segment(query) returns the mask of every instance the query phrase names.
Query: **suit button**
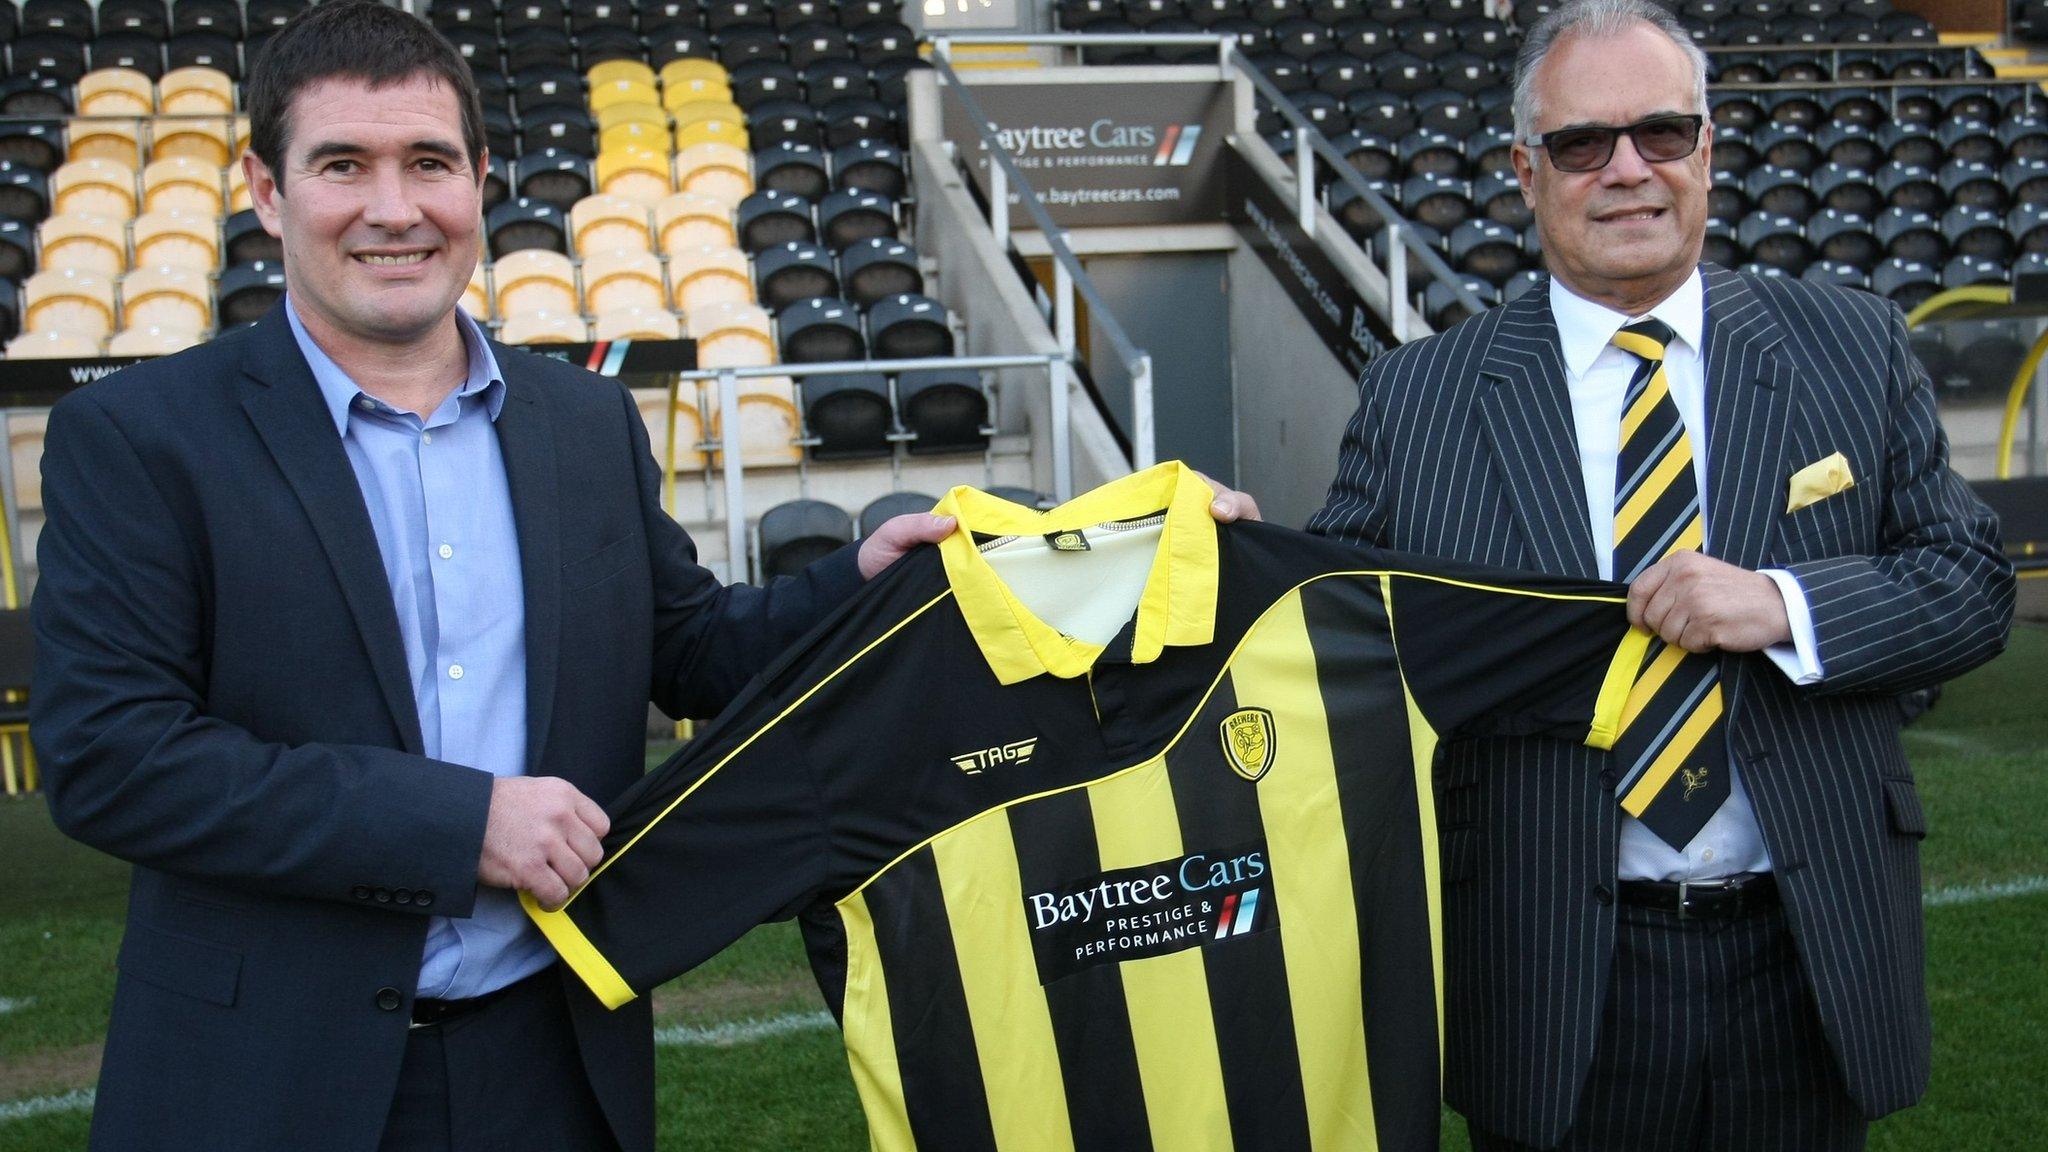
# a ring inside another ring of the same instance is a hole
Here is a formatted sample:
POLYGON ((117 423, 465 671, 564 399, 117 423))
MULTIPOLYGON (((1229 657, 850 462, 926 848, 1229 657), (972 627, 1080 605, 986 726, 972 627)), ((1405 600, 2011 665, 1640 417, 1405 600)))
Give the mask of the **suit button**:
POLYGON ((1605 885, 1597 885, 1592 892, 1597 902, 1604 906, 1613 905, 1614 895, 1612 889, 1605 885))
POLYGON ((392 894, 390 890, 382 887, 375 888, 374 898, 377 903, 387 903, 391 902, 392 894))
POLYGON ((422 907, 428 906, 433 902, 434 896, 429 890, 420 890, 414 893, 413 900, 415 906, 422 907))
POLYGON ((392 897, 394 903, 402 905, 410 904, 413 899, 413 893, 409 889, 400 888, 393 890, 392 897))
POLYGON ((378 990, 375 995, 375 1003, 382 1011, 395 1011, 403 1006, 404 998, 398 989, 394 987, 386 986, 378 990))
POLYGON ((368 900, 372 898, 372 891, 368 886, 362 885, 358 885, 352 889, 352 897, 358 900, 368 900))
POLYGON ((1619 774, 1610 769, 1600 773, 1599 780, 1604 789, 1610 791, 1614 790, 1619 782, 1619 774))

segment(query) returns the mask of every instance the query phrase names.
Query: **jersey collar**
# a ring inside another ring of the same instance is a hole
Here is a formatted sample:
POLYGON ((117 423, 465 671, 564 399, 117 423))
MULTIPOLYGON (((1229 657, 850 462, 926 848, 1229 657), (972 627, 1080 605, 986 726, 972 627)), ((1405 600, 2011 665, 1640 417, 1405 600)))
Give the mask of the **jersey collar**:
POLYGON ((1104 485, 1043 514, 966 486, 952 488, 933 512, 958 518, 957 529, 938 545, 959 608, 981 651, 1002 684, 1014 684, 1045 673, 1066 679, 1091 670, 1104 647, 1068 637, 1038 618, 1015 597, 976 547, 975 533, 992 536, 1038 536, 1165 512, 1157 553, 1136 611, 1130 662, 1140 664, 1155 660, 1167 645, 1191 646, 1209 643, 1213 637, 1217 573, 1216 529, 1209 508, 1214 492, 1194 470, 1178 462, 1168 462, 1104 485))

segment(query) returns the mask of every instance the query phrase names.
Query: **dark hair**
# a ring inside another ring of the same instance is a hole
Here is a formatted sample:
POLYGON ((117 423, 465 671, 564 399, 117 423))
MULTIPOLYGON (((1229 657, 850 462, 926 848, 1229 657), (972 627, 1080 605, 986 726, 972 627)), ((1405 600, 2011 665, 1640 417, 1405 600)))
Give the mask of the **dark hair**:
POLYGON ((485 143, 479 94, 467 62, 443 36, 419 18, 376 0, 326 0, 299 13, 269 40, 252 64, 243 87, 245 110, 251 121, 250 148, 280 180, 290 135, 289 112, 297 93, 319 82, 336 78, 360 80, 375 90, 424 76, 444 83, 455 93, 460 110, 464 143, 472 168, 480 161, 485 143))

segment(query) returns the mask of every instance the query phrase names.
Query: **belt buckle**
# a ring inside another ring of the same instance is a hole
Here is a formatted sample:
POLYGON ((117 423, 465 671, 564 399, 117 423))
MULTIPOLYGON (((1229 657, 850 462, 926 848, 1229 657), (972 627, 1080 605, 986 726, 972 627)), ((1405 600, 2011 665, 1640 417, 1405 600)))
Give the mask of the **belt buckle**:
POLYGON ((1692 886, 1690 881, 1681 879, 1678 883, 1679 893, 1677 913, 1681 921, 1691 918, 1688 910, 1690 890, 1692 886))

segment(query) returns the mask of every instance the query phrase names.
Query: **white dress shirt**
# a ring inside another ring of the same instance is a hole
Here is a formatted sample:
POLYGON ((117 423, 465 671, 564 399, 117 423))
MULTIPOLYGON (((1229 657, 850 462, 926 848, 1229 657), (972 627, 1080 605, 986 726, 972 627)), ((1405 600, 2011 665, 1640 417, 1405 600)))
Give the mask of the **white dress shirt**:
MULTIPOLYGON (((1559 332, 1578 445, 1595 556, 1602 579, 1613 579, 1614 491, 1623 403, 1628 385, 1641 360, 1609 343, 1616 330, 1640 317, 1630 317, 1577 296, 1553 276, 1549 286, 1550 301, 1559 332)), ((1738 873, 1768 871, 1773 867, 1738 766, 1731 755, 1731 795, 1684 850, 1676 850, 1635 818, 1623 814, 1618 874, 1622 879, 1705 880, 1738 873)), ((1647 313, 1669 325, 1677 335, 1666 351, 1665 368, 1669 389, 1693 446, 1693 465, 1702 505, 1705 540, 1714 541, 1714 524, 1706 506, 1709 467, 1703 356, 1705 316, 1703 279, 1697 269, 1679 288, 1647 313)), ((1823 675, 1807 597, 1789 571, 1765 569, 1784 599, 1794 641, 1766 648, 1765 655, 1796 684, 1817 682, 1823 675)))

